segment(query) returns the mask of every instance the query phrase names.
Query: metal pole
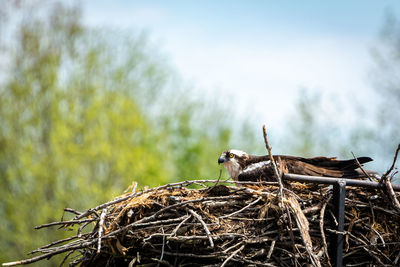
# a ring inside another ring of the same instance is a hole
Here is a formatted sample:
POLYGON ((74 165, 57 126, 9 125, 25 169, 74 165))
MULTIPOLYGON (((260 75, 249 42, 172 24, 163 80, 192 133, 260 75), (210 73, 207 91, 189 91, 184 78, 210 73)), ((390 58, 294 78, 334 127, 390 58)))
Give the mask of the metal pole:
POLYGON ((342 267, 343 263, 343 253, 344 235, 338 232, 344 232, 344 221, 345 201, 346 187, 346 183, 345 179, 339 179, 333 186, 333 195, 334 213, 336 218, 337 224, 337 229, 338 233, 334 237, 334 247, 332 247, 332 253, 334 261, 336 267, 342 267))
MULTIPOLYGON (((379 188, 383 188, 386 186, 385 185, 377 182, 373 182, 369 181, 355 179, 343 178, 327 177, 311 176, 292 174, 283 174, 283 179, 302 182, 316 183, 323 184, 333 184, 337 183, 338 180, 344 180, 348 186, 358 186, 362 187, 379 188)), ((394 191, 400 191, 400 186, 398 185, 392 185, 394 191)))

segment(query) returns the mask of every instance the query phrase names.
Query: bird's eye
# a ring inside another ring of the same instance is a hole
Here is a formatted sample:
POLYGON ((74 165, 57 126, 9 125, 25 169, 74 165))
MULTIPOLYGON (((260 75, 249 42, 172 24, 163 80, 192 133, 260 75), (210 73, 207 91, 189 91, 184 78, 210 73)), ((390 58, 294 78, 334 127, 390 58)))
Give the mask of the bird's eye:
POLYGON ((229 154, 229 157, 232 158, 235 156, 233 154, 229 154))

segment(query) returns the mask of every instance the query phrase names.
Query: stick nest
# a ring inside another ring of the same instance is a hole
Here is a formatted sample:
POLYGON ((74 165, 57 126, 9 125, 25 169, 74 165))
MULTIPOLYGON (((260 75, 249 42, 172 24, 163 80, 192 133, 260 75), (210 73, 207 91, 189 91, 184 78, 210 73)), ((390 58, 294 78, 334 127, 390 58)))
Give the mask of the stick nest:
MULTIPOLYGON (((106 203, 82 213, 69 209, 65 210, 76 215, 72 220, 50 223, 36 228, 42 228, 56 225, 77 231, 70 238, 59 240, 33 251, 37 256, 30 259, 8 264, 13 265, 29 263, 63 253, 65 257, 62 264, 68 261, 70 265, 93 266, 131 266, 153 264, 172 266, 188 266, 201 265, 220 266, 243 265, 266 266, 303 266, 310 264, 317 266, 330 266, 333 261, 330 257, 330 250, 335 248, 334 240, 337 234, 331 187, 325 186, 309 186, 297 183, 291 183, 291 190, 285 189, 282 200, 278 197, 279 187, 276 183, 260 184, 250 183, 222 185, 213 181, 201 180, 171 184, 135 193, 126 193, 110 202, 106 203), (202 189, 188 189, 193 184, 201 185, 202 189), (304 230, 309 237, 305 239, 304 230)), ((400 214, 382 189, 348 188, 346 194, 344 244, 344 264, 348 266, 359 266, 367 264, 397 266, 400 262, 400 214)))

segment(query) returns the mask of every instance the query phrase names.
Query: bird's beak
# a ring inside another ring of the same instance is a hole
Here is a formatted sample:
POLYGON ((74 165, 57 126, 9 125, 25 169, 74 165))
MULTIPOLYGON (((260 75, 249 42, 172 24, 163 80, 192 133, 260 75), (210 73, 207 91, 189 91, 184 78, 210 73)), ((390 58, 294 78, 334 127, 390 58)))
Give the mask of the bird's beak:
POLYGON ((219 157, 218 161, 218 165, 219 164, 226 162, 228 160, 224 157, 219 157))

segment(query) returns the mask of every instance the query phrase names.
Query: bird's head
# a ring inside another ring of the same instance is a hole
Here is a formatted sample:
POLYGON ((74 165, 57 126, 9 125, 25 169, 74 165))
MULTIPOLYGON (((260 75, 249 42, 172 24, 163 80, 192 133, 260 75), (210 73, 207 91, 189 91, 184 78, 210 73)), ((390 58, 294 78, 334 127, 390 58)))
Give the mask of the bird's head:
POLYGON ((222 152, 221 156, 218 159, 218 164, 219 164, 223 163, 225 167, 230 175, 232 179, 237 180, 238 177, 240 173, 243 169, 245 165, 245 162, 248 158, 249 157, 247 153, 243 151, 239 150, 231 149, 233 150, 229 150, 222 152))

